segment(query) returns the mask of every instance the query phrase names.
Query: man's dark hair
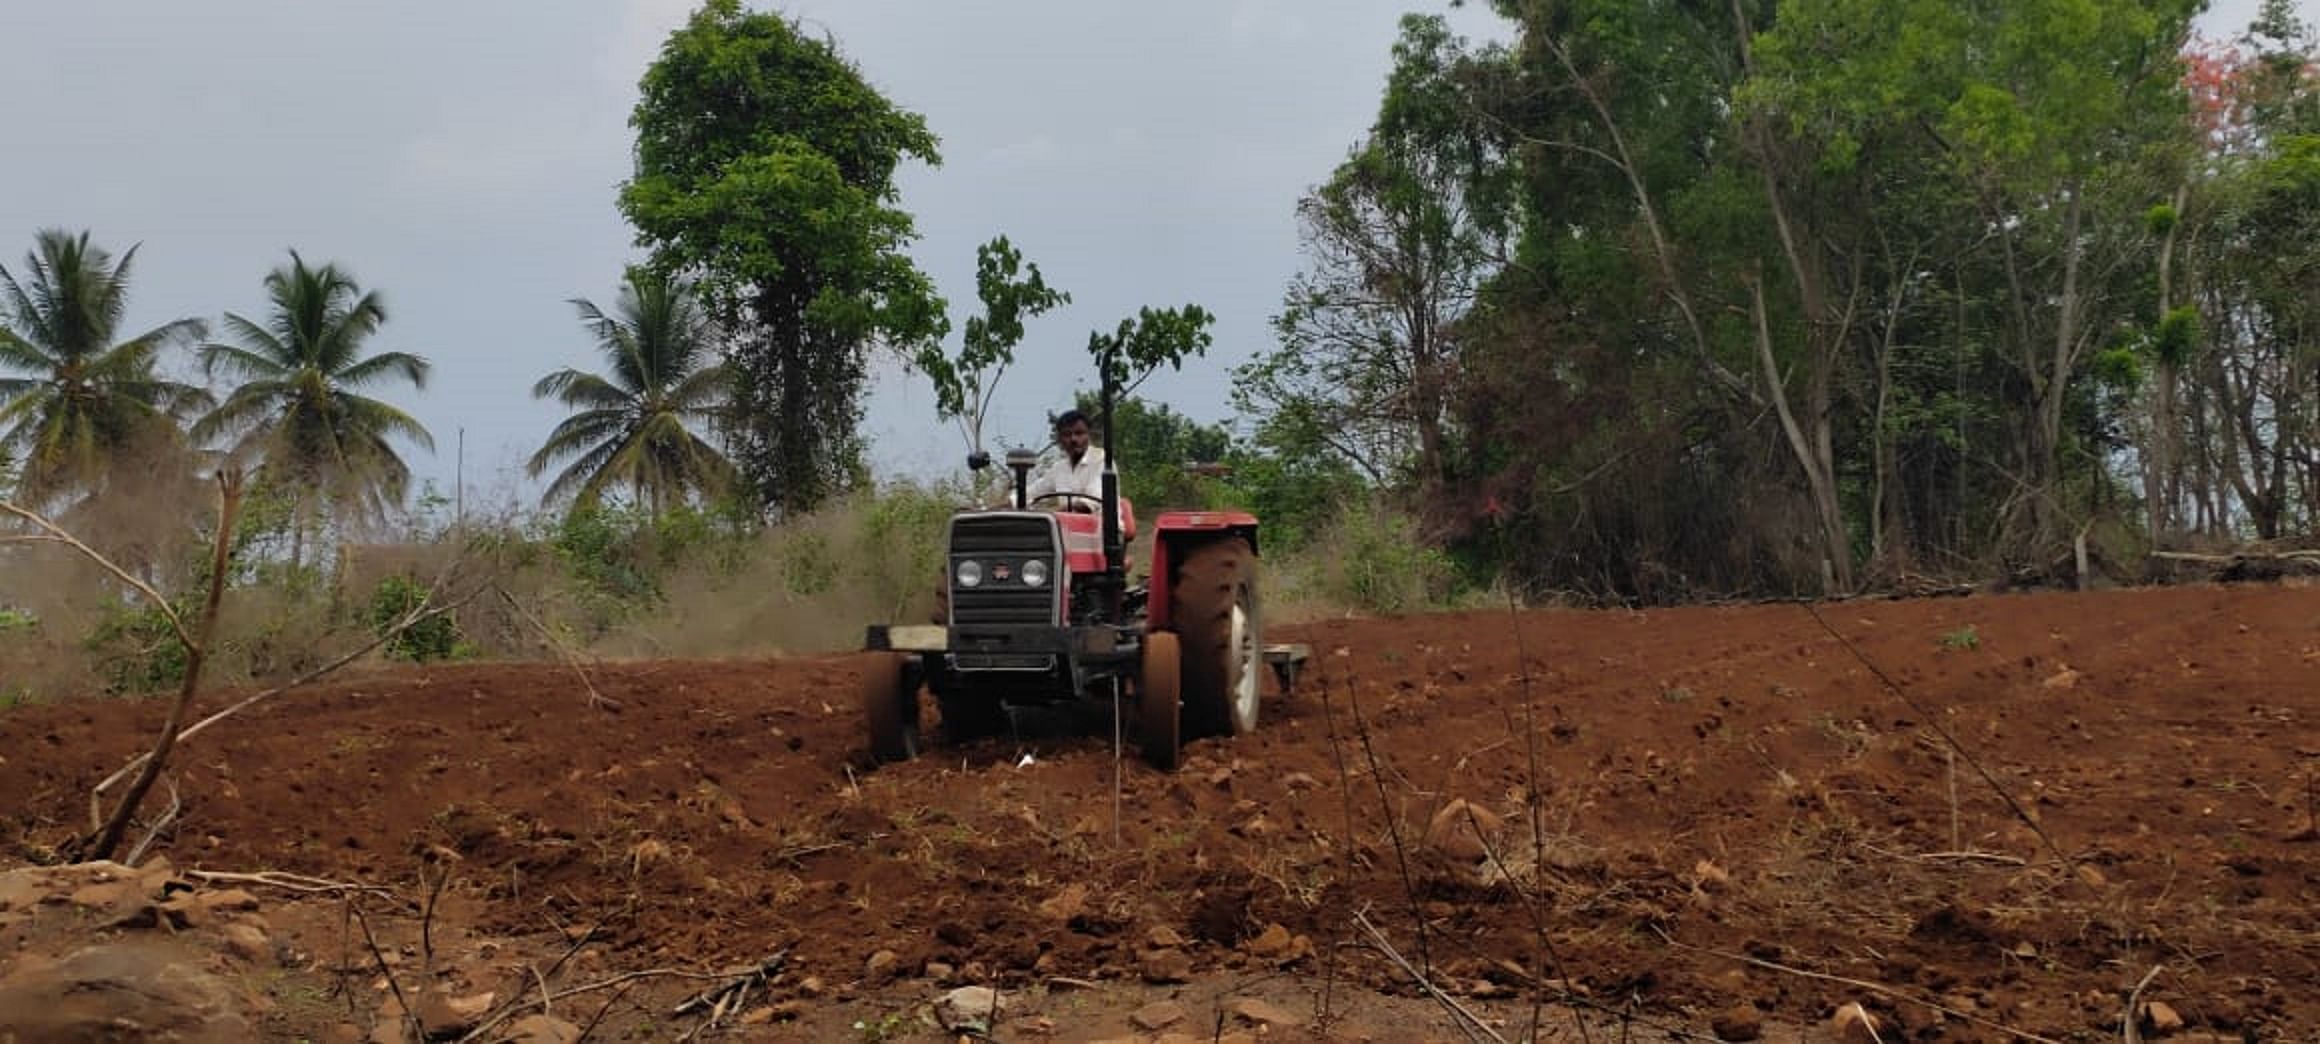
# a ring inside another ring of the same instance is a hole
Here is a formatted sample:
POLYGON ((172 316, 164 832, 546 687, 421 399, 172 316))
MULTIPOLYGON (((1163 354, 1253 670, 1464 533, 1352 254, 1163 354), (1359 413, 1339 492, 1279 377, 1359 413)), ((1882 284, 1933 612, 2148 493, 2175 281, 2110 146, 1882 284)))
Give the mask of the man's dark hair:
POLYGON ((1090 425, 1089 418, 1080 410, 1073 408, 1065 411, 1055 417, 1053 424, 1054 429, 1059 430, 1074 424, 1090 425))

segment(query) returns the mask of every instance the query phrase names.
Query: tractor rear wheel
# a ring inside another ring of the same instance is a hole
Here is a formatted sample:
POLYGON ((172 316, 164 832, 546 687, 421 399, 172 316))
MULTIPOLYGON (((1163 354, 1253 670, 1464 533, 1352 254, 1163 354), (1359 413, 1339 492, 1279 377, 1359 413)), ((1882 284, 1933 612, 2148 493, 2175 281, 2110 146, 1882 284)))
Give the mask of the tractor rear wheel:
POLYGON ((1181 653, 1177 635, 1165 631, 1146 634, 1136 695, 1141 751, 1148 762, 1162 771, 1171 771, 1176 767, 1181 743, 1181 653))
POLYGON ((918 681, 916 667, 909 654, 894 653, 874 655, 864 671, 861 694, 872 754, 878 761, 903 761, 916 757, 919 747, 919 720, 918 681))
POLYGON ((1246 540, 1235 537, 1204 543, 1192 549, 1177 566, 1170 588, 1172 626, 1182 636, 1184 709, 1187 733, 1193 736, 1236 735, 1252 732, 1257 726, 1261 681, 1264 670, 1257 591, 1258 559, 1246 540))

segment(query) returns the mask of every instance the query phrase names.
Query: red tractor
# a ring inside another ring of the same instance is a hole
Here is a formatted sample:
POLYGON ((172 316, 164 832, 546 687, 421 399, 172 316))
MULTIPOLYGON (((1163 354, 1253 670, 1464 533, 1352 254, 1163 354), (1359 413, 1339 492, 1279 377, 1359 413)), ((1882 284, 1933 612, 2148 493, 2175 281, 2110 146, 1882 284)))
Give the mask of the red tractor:
POLYGON ((942 624, 871 626, 865 647, 878 653, 864 679, 862 694, 872 753, 881 760, 907 760, 919 752, 920 691, 933 692, 945 735, 953 742, 1009 733, 1016 712, 1029 708, 1073 709, 1133 730, 1146 761, 1163 770, 1173 770, 1185 739, 1246 733, 1257 727, 1262 674, 1269 663, 1286 689, 1306 655, 1302 646, 1265 646, 1260 638, 1258 520, 1238 511, 1167 511, 1154 520, 1147 583, 1132 587, 1127 580, 1126 544, 1136 536, 1132 507, 1120 497, 1107 434, 1101 499, 1088 514, 1044 510, 1041 501, 1097 501, 1078 493, 1026 499, 1027 477, 1037 458, 1030 450, 1012 450, 1005 460, 1014 477, 1013 503, 1008 509, 963 511, 951 519, 946 556, 947 609, 942 624))

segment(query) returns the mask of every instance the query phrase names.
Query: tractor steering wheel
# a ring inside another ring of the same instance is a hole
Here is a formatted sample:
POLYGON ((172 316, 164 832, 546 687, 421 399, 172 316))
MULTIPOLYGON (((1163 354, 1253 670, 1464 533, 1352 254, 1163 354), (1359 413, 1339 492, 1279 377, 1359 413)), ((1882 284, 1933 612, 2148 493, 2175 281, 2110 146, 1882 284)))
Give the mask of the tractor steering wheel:
POLYGON ((1064 510, 1079 513, 1100 514, 1102 502, 1100 498, 1074 492, 1050 492, 1033 497, 1030 503, 1034 505, 1047 500, 1067 500, 1064 510), (1076 501, 1084 501, 1093 506, 1083 508, 1077 505, 1076 501))

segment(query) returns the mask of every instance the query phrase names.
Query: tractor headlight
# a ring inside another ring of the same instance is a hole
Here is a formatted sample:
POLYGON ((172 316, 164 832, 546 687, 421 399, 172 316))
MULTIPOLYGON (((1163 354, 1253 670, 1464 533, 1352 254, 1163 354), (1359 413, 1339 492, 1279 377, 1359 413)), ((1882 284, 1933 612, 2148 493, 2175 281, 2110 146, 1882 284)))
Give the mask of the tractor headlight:
POLYGON ((983 568, 979 562, 970 559, 960 561, 957 565, 955 571, 956 582, 963 587, 977 587, 983 580, 983 568))
POLYGON ((1048 565, 1044 560, 1032 559, 1024 563, 1021 569, 1021 580, 1027 586, 1036 588, 1044 586, 1049 576, 1048 565))

